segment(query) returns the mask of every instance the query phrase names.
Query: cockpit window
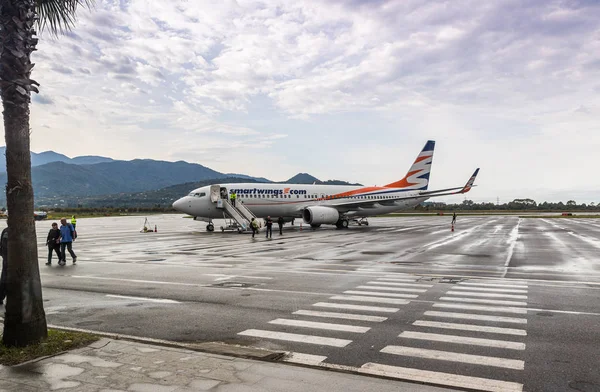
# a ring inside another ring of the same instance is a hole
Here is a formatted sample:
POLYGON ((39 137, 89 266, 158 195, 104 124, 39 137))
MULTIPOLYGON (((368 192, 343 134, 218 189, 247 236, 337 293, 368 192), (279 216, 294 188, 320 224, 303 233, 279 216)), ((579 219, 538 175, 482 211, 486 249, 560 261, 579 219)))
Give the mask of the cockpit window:
POLYGON ((206 196, 206 193, 204 192, 199 193, 197 192, 191 192, 189 195, 189 196, 196 197, 200 198, 206 196))

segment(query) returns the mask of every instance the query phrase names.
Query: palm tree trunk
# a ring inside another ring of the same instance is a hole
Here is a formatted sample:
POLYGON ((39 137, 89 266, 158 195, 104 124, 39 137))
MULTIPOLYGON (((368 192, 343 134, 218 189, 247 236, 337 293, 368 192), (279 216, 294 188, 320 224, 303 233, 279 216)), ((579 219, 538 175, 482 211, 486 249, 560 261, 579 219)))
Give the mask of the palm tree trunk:
POLYGON ((29 78, 33 67, 30 60, 30 56, 37 42, 33 28, 35 12, 33 0, 3 0, 0 9, 0 94, 2 99, 6 142, 6 163, 8 180, 6 189, 7 205, 9 214, 8 267, 7 303, 4 324, 3 343, 8 346, 22 347, 47 337, 47 328, 42 296, 37 250, 37 241, 33 216, 34 204, 31 176, 29 113, 30 91, 37 91, 32 84, 37 84, 29 78))

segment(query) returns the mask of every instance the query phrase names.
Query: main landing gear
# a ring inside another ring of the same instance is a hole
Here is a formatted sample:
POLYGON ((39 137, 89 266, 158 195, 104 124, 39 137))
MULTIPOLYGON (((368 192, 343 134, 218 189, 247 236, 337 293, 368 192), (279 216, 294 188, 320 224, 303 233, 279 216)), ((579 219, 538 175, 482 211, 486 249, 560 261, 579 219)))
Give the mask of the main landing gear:
POLYGON ((343 218, 337 221, 336 226, 338 229, 347 229, 349 225, 349 221, 347 219, 343 218))

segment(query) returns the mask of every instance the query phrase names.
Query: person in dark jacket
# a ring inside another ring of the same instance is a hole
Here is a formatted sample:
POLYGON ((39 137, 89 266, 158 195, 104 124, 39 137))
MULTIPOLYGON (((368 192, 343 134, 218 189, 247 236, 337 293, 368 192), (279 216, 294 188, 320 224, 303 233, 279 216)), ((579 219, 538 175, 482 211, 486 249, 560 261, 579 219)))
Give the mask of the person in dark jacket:
POLYGON ((7 289, 7 283, 8 245, 8 227, 1 232, 0 238, 0 254, 2 258, 2 269, 0 279, 0 303, 1 305, 6 297, 7 289))
POLYGON ((59 263, 63 259, 61 258, 60 245, 60 237, 61 235, 57 223, 52 223, 52 227, 49 232, 47 238, 46 244, 48 248, 48 260, 46 265, 50 266, 52 261, 52 255, 54 251, 58 258, 59 263))
POLYGON ((266 229, 266 238, 272 238, 272 228, 273 222, 269 215, 265 221, 266 229))
POLYGON ((63 259, 59 261, 59 265, 64 266, 66 263, 66 249, 69 253, 71 255, 73 264, 75 264, 77 260, 77 256, 72 249, 72 243, 76 236, 75 231, 72 225, 67 222, 66 218, 61 218, 60 237, 61 247, 60 252, 63 259))
POLYGON ((277 221, 279 228, 279 232, 281 236, 283 234, 282 231, 284 224, 284 218, 280 216, 277 221))

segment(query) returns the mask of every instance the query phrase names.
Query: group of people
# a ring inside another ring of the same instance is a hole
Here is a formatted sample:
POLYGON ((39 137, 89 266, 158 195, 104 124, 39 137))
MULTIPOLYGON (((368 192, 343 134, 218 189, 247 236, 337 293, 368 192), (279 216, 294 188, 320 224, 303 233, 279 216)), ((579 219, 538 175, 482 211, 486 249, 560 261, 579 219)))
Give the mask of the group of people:
MULTIPOLYGON (((269 215, 265 220, 266 234, 266 238, 272 238, 272 231, 273 221, 269 215)), ((252 234, 252 238, 254 238, 255 234, 259 229, 259 225, 258 221, 254 218, 252 218, 251 223, 252 234)), ((280 216, 277 221, 279 228, 279 234, 282 235, 283 233, 284 218, 280 216)))
MULTIPOLYGON (((78 259, 72 248, 73 241, 77 238, 76 228, 76 217, 72 216, 71 222, 69 224, 66 218, 60 218, 61 226, 59 229, 57 223, 52 223, 52 227, 49 232, 46 243, 49 249, 48 256, 48 261, 45 265, 51 265, 53 251, 58 255, 58 264, 62 266, 66 264, 65 250, 69 251, 74 265, 78 259)), ((2 230, 0 237, 0 255, 2 259, 2 269, 0 277, 0 305, 3 303, 7 293, 7 275, 8 253, 8 226, 2 230)))
POLYGON ((72 259, 73 264, 76 264, 77 257, 72 248, 73 243, 77 237, 76 226, 76 218, 74 215, 69 223, 66 218, 60 218, 61 225, 59 229, 57 222, 52 223, 52 227, 48 234, 46 244, 48 248, 48 260, 46 264, 49 267, 52 263, 52 259, 53 253, 56 253, 58 260, 58 265, 63 266, 66 264, 66 251, 68 251, 72 259))

